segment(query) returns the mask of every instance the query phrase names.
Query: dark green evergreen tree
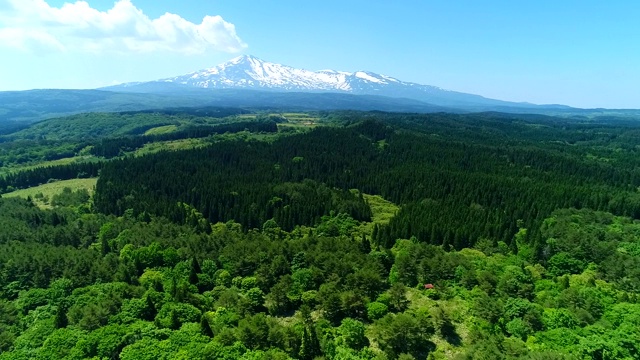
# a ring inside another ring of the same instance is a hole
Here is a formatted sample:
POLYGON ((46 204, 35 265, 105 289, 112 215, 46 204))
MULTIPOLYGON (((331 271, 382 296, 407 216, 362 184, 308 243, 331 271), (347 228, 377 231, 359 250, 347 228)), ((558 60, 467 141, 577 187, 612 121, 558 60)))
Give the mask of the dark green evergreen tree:
POLYGON ((196 257, 193 257, 191 264, 189 276, 189 283, 196 285, 198 282, 198 274, 201 273, 201 269, 198 261, 196 257))
POLYGON ((362 235, 361 246, 362 252, 365 254, 369 254, 371 251, 371 244, 369 240, 366 236, 365 234, 362 235))
POLYGON ((172 309, 170 313, 170 329, 176 330, 180 328, 181 325, 181 321, 180 321, 178 312, 174 309, 172 309))
POLYGON ((145 295, 145 307, 142 316, 143 319, 147 321, 153 321, 155 318, 157 314, 157 310, 153 301, 151 297, 149 294, 145 295))
POLYGON ((61 303, 58 307, 54 320, 54 327, 58 329, 66 327, 68 325, 67 310, 66 305, 62 304, 61 303))
POLYGON ((110 252, 110 248, 108 240, 105 235, 101 239, 101 249, 102 255, 105 255, 109 253, 110 252))
POLYGON ((200 331, 202 335, 212 338, 214 337, 214 334, 207 319, 205 314, 204 313, 201 317, 200 324, 200 331))
POLYGON ((303 322, 303 334, 299 354, 301 360, 312 360, 316 357, 321 355, 320 345, 315 328, 315 325, 311 316, 311 311, 309 307, 303 304, 300 309, 303 322))

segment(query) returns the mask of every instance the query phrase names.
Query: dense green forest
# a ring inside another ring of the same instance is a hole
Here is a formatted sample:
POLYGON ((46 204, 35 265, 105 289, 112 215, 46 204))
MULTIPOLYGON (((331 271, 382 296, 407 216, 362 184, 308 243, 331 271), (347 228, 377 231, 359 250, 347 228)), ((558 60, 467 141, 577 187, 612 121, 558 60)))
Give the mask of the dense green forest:
POLYGON ((39 208, 32 199, 0 197, 0 359, 583 359, 640 359, 640 157, 640 122, 616 119, 565 119, 534 115, 480 114, 397 114, 377 112, 317 112, 303 124, 290 124, 293 117, 257 115, 234 109, 175 110, 162 112, 79 115, 65 120, 85 123, 90 134, 43 136, 42 129, 65 121, 46 122, 5 134, 1 157, 19 151, 43 162, 36 154, 92 155, 92 160, 19 168, 0 176, 0 193, 59 180, 98 176, 95 194, 69 188, 49 199, 50 206, 39 208), (207 140, 197 147, 140 154, 134 152, 145 144, 196 138, 207 140))
MULTIPOLYGON (((102 157, 111 157, 135 150, 150 142, 206 137, 218 133, 243 131, 247 126, 249 131, 261 131, 260 127, 265 125, 261 122, 229 122, 234 116, 249 113, 245 110, 232 108, 217 108, 209 107, 197 109, 170 109, 150 111, 110 113, 90 113, 46 120, 28 126, 20 123, 0 123, 0 169, 0 174, 19 171, 21 167, 39 165, 45 162, 61 161, 66 163, 75 162, 97 161, 91 156, 102 157), (147 134, 147 132, 164 128, 170 131, 147 134)), ((272 125, 270 131, 274 131, 272 125)))

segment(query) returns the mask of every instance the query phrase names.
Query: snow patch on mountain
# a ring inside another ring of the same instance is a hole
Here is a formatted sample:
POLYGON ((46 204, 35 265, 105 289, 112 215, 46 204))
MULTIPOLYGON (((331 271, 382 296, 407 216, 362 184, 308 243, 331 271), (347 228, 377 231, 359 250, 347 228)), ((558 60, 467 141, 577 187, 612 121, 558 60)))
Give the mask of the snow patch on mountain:
POLYGON ((328 70, 313 71, 302 69, 298 69, 283 65, 269 62, 248 55, 244 55, 232 59, 220 65, 185 75, 167 79, 161 81, 205 88, 266 88, 305 91, 329 91, 352 92, 356 89, 363 88, 363 85, 376 84, 400 83, 398 79, 362 71, 353 73, 328 69, 328 70))
POLYGON ((366 73, 366 72, 359 71, 355 73, 356 78, 357 77, 371 82, 378 83, 386 84, 386 82, 378 78, 372 76, 366 73))

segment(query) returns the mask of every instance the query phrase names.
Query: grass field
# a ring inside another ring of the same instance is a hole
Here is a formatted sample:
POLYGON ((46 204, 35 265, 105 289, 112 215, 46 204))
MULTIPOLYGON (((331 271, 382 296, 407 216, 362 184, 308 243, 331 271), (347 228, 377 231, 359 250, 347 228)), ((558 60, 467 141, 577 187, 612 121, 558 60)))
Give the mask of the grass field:
POLYGON ((302 127, 313 128, 318 125, 319 118, 309 114, 303 113, 283 113, 282 116, 287 119, 288 122, 279 124, 279 126, 286 127, 302 127))
POLYGON ((135 156, 141 156, 166 150, 183 150, 195 148, 205 146, 210 143, 205 139, 180 139, 182 140, 168 141, 164 141, 149 143, 145 144, 142 148, 136 150, 134 153, 135 156))
POLYGON ((241 120, 254 120, 258 117, 257 116, 256 114, 238 114, 240 115, 235 115, 235 118, 241 120))
POLYGON ((65 165, 81 162, 97 161, 98 159, 94 156, 77 156, 73 157, 48 161, 39 162, 34 164, 19 166, 4 167, 0 168, 0 175, 3 175, 20 171, 28 170, 33 169, 39 167, 43 167, 65 165))
POLYGON ((311 121, 315 122, 319 120, 318 119, 317 117, 310 114, 304 113, 282 113, 281 115, 289 121, 294 121, 298 122, 311 121))
POLYGON ((373 215, 372 220, 373 223, 384 224, 388 224, 392 217, 397 213, 400 208, 393 203, 386 200, 378 195, 373 195, 363 194, 364 199, 369 203, 373 215))
POLYGON ((150 129, 145 132, 144 135, 159 135, 169 133, 176 131, 178 127, 175 125, 168 125, 164 126, 161 126, 150 129))
MULTIPOLYGON (((289 122, 277 124, 280 127, 308 127, 312 128, 318 125, 320 119, 312 114, 302 113, 271 113, 266 116, 276 116, 285 118, 289 122)), ((251 114, 242 114, 237 116, 237 120, 254 120, 263 115, 251 114)))
MULTIPOLYGON (((368 202, 372 212, 372 221, 369 223, 363 223, 360 228, 360 231, 365 234, 372 234, 373 230, 375 224, 388 224, 391 219, 400 209, 397 205, 385 199, 378 195, 363 194, 363 198, 368 202)), ((357 191, 356 189, 351 191, 357 191)))
POLYGON ((76 179, 66 180, 49 183, 34 187, 23 189, 1 195, 4 197, 19 197, 26 198, 31 197, 34 202, 37 205, 42 208, 48 208, 52 207, 44 200, 49 200, 54 195, 62 193, 64 188, 69 188, 72 190, 87 189, 90 194, 92 194, 97 182, 97 178, 90 178, 86 179, 76 179), (41 199, 35 198, 40 192, 43 196, 41 199))

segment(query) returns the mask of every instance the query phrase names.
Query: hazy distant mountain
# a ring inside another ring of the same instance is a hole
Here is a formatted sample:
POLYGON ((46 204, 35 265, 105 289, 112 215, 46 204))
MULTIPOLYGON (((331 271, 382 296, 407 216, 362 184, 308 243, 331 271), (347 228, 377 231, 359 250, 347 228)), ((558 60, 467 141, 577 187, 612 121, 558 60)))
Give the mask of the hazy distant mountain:
POLYGON ((293 92, 329 92, 348 93, 358 95, 374 95, 417 100, 432 105, 469 110, 483 110, 503 107, 530 108, 537 106, 529 103, 516 103, 490 99, 477 95, 445 90, 434 86, 406 82, 387 76, 365 71, 350 72, 331 70, 311 71, 265 61, 245 54, 215 67, 184 75, 150 82, 124 84, 107 88, 109 90, 139 92, 162 92, 185 91, 191 88, 271 90, 293 92))
POLYGON ((415 112, 419 113, 438 112, 460 112, 455 109, 427 104, 418 100, 369 95, 357 95, 346 93, 281 92, 238 89, 222 89, 214 91, 181 85, 166 83, 159 87, 156 83, 147 83, 136 86, 136 91, 76 90, 40 90, 5 92, 0 92, 0 135, 3 131, 2 128, 13 122, 28 122, 85 112, 116 112, 183 107, 194 108, 211 106, 220 107, 232 107, 261 110, 298 110, 302 111, 315 110, 376 110, 394 112, 415 112))
MULTIPOLYGON (((41 90, 15 91, 0 92, 0 123, 8 121, 14 121, 29 122, 57 116, 62 116, 84 112, 99 112, 130 111, 162 107, 169 102, 173 101, 173 98, 165 95, 130 93, 118 93, 109 91, 91 90, 78 90, 45 89, 41 90)), ((194 101, 174 101, 173 105, 186 106, 197 106, 200 102, 194 101)))
POLYGON ((215 67, 181 76, 149 82, 129 83, 96 90, 41 90, 0 92, 0 125, 12 127, 13 122, 27 122, 83 112, 111 112, 182 107, 202 107, 210 106, 270 110, 376 110, 392 112, 469 112, 496 111, 508 113, 528 113, 591 118, 600 116, 621 117, 639 116, 640 110, 579 109, 559 105, 536 105, 525 103, 516 103, 490 99, 477 95, 444 90, 437 87, 406 82, 387 76, 364 71, 350 72, 330 70, 310 71, 264 61, 251 56, 241 56, 215 67))

